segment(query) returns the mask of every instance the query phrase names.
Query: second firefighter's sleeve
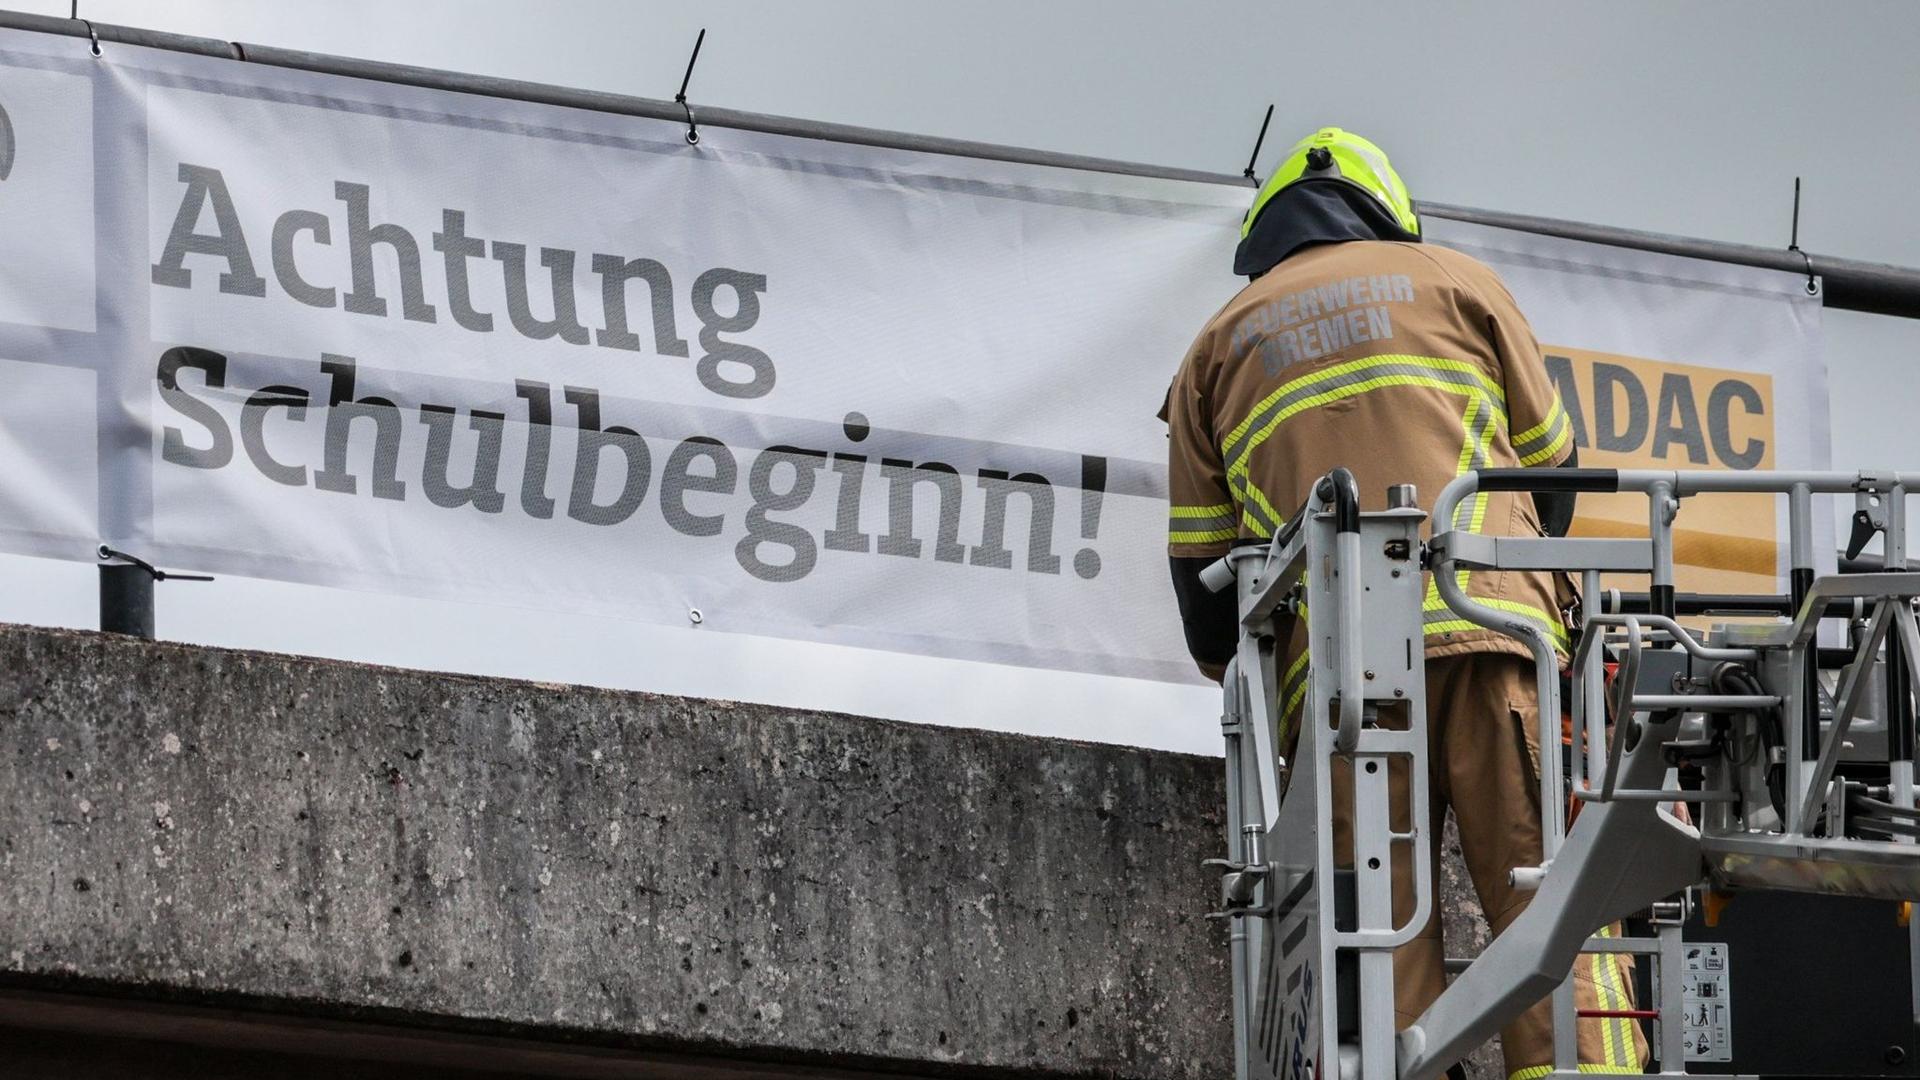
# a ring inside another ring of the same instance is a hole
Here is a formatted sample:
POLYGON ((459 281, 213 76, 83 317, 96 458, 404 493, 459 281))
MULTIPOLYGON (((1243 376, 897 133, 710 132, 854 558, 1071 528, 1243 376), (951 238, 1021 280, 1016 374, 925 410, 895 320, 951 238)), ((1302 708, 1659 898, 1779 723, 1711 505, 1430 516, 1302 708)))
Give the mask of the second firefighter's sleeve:
POLYGON ((1225 554, 1238 534, 1235 507, 1225 476, 1224 464, 1212 438, 1208 404, 1194 380, 1194 363, 1191 357, 1171 386, 1161 415, 1169 427, 1169 505, 1168 548, 1171 574, 1189 652, 1203 673, 1218 680, 1232 656, 1237 639, 1237 614, 1234 590, 1212 593, 1199 581, 1199 571, 1225 554))

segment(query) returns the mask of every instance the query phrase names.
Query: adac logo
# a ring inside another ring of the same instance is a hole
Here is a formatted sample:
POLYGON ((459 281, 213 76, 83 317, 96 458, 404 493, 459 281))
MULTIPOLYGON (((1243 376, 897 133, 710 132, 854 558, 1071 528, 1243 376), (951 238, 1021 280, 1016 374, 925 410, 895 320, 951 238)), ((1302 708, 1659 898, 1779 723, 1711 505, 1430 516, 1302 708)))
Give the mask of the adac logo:
POLYGON ((6 180, 10 174, 14 162, 15 150, 15 139, 13 127, 4 106, 0 104, 0 181, 6 180))

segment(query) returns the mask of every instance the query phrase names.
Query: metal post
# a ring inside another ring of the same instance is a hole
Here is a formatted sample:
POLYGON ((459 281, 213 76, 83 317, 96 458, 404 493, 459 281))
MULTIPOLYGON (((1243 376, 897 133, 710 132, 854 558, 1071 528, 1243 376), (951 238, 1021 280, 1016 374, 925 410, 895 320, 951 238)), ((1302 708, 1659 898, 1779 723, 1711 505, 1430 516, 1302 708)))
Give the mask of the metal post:
MULTIPOLYGON (((1900 633, 1892 633, 1886 640, 1885 681, 1886 717, 1893 802, 1903 807, 1912 807, 1915 746, 1914 713, 1910 694, 1913 665, 1920 662, 1920 657, 1906 656, 1900 633)), ((1888 571, 1903 571, 1908 569, 1905 532, 1905 486, 1895 483, 1886 495, 1886 518, 1884 567, 1888 571)), ((1911 837, 1895 836, 1896 841, 1912 841, 1911 837)))
POLYGON ((1670 618, 1674 617, 1673 544, 1672 528, 1678 508, 1673 485, 1666 480, 1654 482, 1648 490, 1649 506, 1649 535, 1652 552, 1652 569, 1649 591, 1651 607, 1655 613, 1670 618))
POLYGON ((1811 497, 1812 490, 1810 483, 1793 483, 1789 493, 1789 550, 1791 597, 1795 610, 1803 603, 1815 577, 1812 546, 1811 497))
POLYGON ((1663 1075, 1686 1073, 1684 1006, 1683 918, 1660 921, 1657 930, 1659 950, 1650 985, 1654 990, 1654 1008, 1658 1011, 1656 1047, 1663 1075))
MULTIPOLYGON (((1578 730, 1583 734, 1585 746, 1585 777, 1589 789, 1603 782, 1606 754, 1604 689, 1605 683, 1603 652, 1596 644, 1590 651, 1585 669, 1578 673, 1582 680, 1579 703, 1583 711, 1585 726, 1578 730)), ((1583 575, 1583 605, 1600 604, 1601 577, 1598 571, 1587 570, 1583 575)), ((1590 625, 1585 632, 1604 634, 1604 628, 1590 625)), ((1587 611, 1595 610, 1588 605, 1587 611)))
MULTIPOLYGON (((1891 801, 1902 808, 1914 806, 1915 717, 1911 695, 1913 669, 1920 659, 1906 654, 1901 633, 1891 633, 1886 640, 1886 693, 1891 801)), ((1905 571, 1908 567, 1906 532, 1905 484, 1895 483, 1886 495, 1886 527, 1884 537, 1884 570, 1905 571)), ((1909 924, 1910 1009, 1916 1023, 1920 1023, 1920 919, 1909 924)), ((1896 834, 1890 838, 1896 843, 1915 844, 1915 837, 1896 834)))
POLYGON ((113 564, 99 566, 99 627, 102 632, 130 635, 145 640, 155 640, 154 578, 147 569, 135 565, 113 564))
POLYGON ((1556 1072, 1574 1074, 1579 1072, 1578 1051, 1578 1028, 1576 989, 1577 979, 1570 971, 1568 977, 1556 987, 1551 997, 1552 1031, 1552 1064, 1556 1072))
MULTIPOLYGON (((1356 878, 1356 931, 1382 932, 1394 929, 1393 836, 1389 754, 1360 752, 1350 758, 1352 868, 1356 878)), ((1369 948, 1358 952, 1358 971, 1362 1018, 1382 1018, 1394 1015, 1394 960, 1391 951, 1369 948)), ((1363 1077, 1391 1077, 1395 1072, 1392 1023, 1361 1023, 1359 1036, 1363 1077)), ((1357 562, 1344 564, 1343 572, 1357 577, 1359 570, 1357 562)), ((1365 707, 1370 727, 1377 713, 1373 704, 1365 707)), ((1425 852, 1413 852, 1413 859, 1424 858, 1425 852)), ((1421 837, 1416 842, 1426 844, 1428 839, 1421 837)))
MULTIPOLYGON (((1818 757, 1820 712, 1817 659, 1818 633, 1810 640, 1798 646, 1792 656, 1801 668, 1798 687, 1785 714, 1787 721, 1785 756, 1786 785, 1789 792, 1786 829, 1795 835, 1811 828, 1812 823, 1801 820, 1798 794, 1803 790, 1805 763, 1818 757), (1798 727, 1798 738, 1792 728, 1798 727)), ((1791 598, 1796 614, 1803 605, 1814 582, 1811 535, 1811 489, 1808 483, 1795 483, 1789 491, 1789 551, 1791 598)))
MULTIPOLYGON (((1245 715, 1243 704, 1245 685, 1239 676, 1237 659, 1230 661, 1224 680, 1225 711, 1222 716, 1225 756, 1227 805, 1226 838, 1229 858, 1245 862, 1250 860, 1251 838, 1244 836, 1246 810, 1242 795, 1243 763, 1242 721, 1245 715)), ((1235 1080, 1249 1080, 1251 1075, 1248 1048, 1252 1012, 1247 974, 1249 967, 1249 919, 1230 919, 1230 959, 1233 994, 1233 1018, 1235 1037, 1235 1080)))

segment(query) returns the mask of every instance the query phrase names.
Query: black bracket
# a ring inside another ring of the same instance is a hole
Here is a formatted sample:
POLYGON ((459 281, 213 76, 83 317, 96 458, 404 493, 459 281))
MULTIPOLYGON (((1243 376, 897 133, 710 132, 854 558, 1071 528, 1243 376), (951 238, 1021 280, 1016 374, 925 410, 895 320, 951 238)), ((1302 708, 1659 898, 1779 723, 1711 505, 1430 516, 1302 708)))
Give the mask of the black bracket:
MULTIPOLYGON (((1855 493, 1855 510, 1851 518, 1851 532, 1845 549, 1844 558, 1851 560, 1857 558, 1874 536, 1887 530, 1889 523, 1889 509, 1887 501, 1876 492, 1863 490, 1855 493)), ((1891 483, 1891 477, 1879 476, 1873 478, 1891 483)))
POLYGON ((1272 864, 1252 865, 1226 859, 1204 859, 1201 866, 1220 869, 1222 873, 1222 910, 1205 914, 1205 919, 1216 920, 1252 917, 1263 917, 1272 913, 1275 907, 1271 904, 1253 905, 1255 890, 1269 879, 1273 869, 1272 864))
POLYGON ((1262 905, 1255 907, 1239 907, 1204 913, 1202 918, 1209 921, 1218 921, 1245 918, 1265 918, 1275 913, 1275 905, 1262 905))
POLYGON ((688 129, 685 138, 689 144, 698 144, 699 137, 693 112, 687 101, 687 89, 704 40, 706 29, 702 28, 699 32, 679 90, 673 100, 683 108, 688 129))
POLYGON ((1845 551, 1845 558, 1849 560, 1855 559, 1876 534, 1882 531, 1883 526, 1873 520, 1866 510, 1856 510, 1851 520, 1851 532, 1845 551))
POLYGON ((143 570, 155 581, 177 580, 184 581, 211 581, 216 580, 210 575, 175 573, 170 573, 160 569, 138 556, 118 551, 105 544, 101 544, 98 549, 98 557, 103 562, 119 562, 132 565, 143 570))

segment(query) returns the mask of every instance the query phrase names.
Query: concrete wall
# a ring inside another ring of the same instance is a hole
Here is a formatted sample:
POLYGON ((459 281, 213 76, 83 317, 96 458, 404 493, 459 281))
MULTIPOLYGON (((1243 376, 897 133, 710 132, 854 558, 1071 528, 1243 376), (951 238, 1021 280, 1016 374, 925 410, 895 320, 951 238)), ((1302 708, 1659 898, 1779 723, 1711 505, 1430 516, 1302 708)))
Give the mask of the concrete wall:
POLYGON ((1220 851, 1221 777, 1212 759, 707 701, 450 676, 22 628, 0 630, 0 983, 15 990, 59 988, 541 1037, 749 1059, 938 1071, 972 1068, 1157 1078, 1218 1077, 1231 1073, 1224 936, 1202 918, 1216 886, 1197 864, 1220 851))

